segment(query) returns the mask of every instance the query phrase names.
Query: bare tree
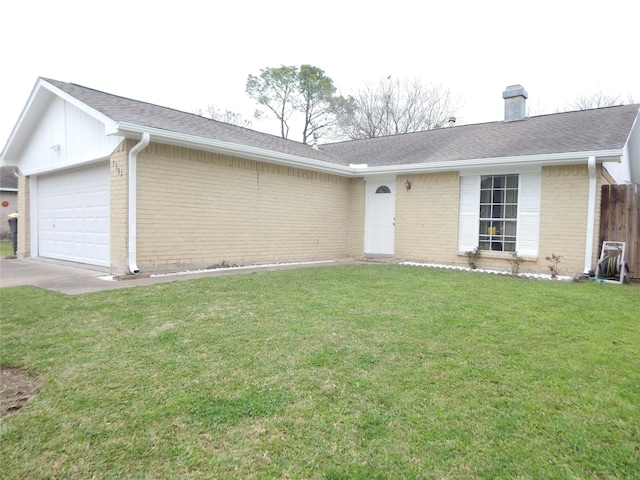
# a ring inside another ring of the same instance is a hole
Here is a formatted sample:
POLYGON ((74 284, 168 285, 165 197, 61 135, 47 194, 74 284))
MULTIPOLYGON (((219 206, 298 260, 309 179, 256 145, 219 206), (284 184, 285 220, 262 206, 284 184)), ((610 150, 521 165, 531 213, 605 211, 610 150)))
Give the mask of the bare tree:
POLYGON ((349 98, 349 104, 340 118, 340 133, 350 139, 369 138, 428 130, 443 127, 458 109, 450 91, 439 85, 425 84, 417 79, 410 81, 393 80, 389 77, 374 85, 368 84, 349 98))
POLYGON ((225 110, 218 108, 213 105, 209 104, 205 109, 196 109, 194 113, 201 116, 210 118, 214 120, 239 126, 241 127, 250 128, 253 122, 243 117, 241 114, 229 110, 225 110))
MULTIPOLYGON (((576 110, 584 110, 625 104, 625 101, 621 95, 614 96, 604 92, 601 89, 590 95, 580 95, 567 105, 565 110, 569 111, 576 110)), ((626 103, 634 103, 633 97, 627 96, 626 103)))

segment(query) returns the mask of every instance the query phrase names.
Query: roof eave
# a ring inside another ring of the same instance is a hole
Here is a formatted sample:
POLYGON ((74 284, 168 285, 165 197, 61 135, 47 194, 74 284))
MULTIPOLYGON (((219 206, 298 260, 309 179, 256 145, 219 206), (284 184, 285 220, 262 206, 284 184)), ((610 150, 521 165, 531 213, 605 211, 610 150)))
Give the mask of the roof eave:
POLYGON ((224 154, 240 156, 253 160, 266 162, 298 168, 302 168, 320 172, 343 176, 351 176, 354 169, 343 165, 260 148, 243 145, 160 129, 147 127, 140 125, 119 122, 113 130, 106 133, 128 137, 139 138, 143 132, 148 132, 151 136, 152 141, 190 148, 196 148, 206 151, 224 154))
POLYGON ((472 159, 371 167, 355 166, 347 166, 275 151, 180 133, 128 123, 119 123, 113 131, 108 133, 137 138, 144 132, 150 132, 153 141, 191 148, 196 148, 218 153, 241 156, 249 159, 344 176, 362 176, 384 174, 431 173, 447 171, 463 171, 472 169, 513 166, 541 167, 559 163, 566 164, 582 164, 592 155, 599 162, 619 162, 623 153, 623 149, 574 152, 491 158, 478 158, 472 159))
POLYGON ((502 168, 510 166, 519 167, 539 167, 559 164, 584 164, 589 157, 595 157, 598 163, 607 162, 619 162, 623 153, 622 149, 573 152, 489 158, 480 158, 435 162, 380 166, 363 168, 358 169, 361 175, 389 173, 405 174, 426 173, 432 173, 448 171, 462 171, 481 168, 502 168))

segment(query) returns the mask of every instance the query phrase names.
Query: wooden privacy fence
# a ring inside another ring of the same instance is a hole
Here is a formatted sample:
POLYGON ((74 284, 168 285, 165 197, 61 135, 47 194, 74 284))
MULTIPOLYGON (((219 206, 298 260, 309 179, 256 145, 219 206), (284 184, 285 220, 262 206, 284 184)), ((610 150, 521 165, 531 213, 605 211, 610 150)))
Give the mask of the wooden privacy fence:
MULTIPOLYGON (((603 241, 618 241, 626 243, 626 261, 630 269, 629 278, 640 281, 640 185, 636 184, 628 185, 603 185, 601 192, 601 216, 600 221, 599 244, 600 250, 603 241)), ((598 257, 601 251, 598 250, 598 257)))

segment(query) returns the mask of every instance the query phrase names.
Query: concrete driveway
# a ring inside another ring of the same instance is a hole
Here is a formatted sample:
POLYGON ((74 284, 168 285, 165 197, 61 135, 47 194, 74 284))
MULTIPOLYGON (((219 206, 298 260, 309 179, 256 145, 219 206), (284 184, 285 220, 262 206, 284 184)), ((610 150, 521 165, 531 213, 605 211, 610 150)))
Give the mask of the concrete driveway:
POLYGON ((104 280, 109 272, 77 264, 41 259, 23 259, 1 258, 0 263, 0 288, 28 285, 72 295, 97 291, 134 286, 133 282, 123 282, 104 280))
POLYGON ((37 258, 18 259, 12 258, 0 258, 0 288, 28 285, 72 295, 107 290, 140 286, 205 277, 247 273, 264 270, 274 270, 318 266, 326 266, 349 263, 354 263, 353 259, 344 259, 333 261, 307 262, 253 266, 192 272, 185 272, 153 276, 144 273, 136 276, 121 277, 116 279, 109 275, 108 270, 75 263, 37 258))

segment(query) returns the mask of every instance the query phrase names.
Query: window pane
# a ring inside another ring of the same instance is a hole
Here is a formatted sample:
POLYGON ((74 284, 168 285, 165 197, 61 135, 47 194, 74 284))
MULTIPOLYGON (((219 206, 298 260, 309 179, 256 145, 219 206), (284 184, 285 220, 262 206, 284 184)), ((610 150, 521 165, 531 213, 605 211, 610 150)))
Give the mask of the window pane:
POLYGON ((501 205, 494 205, 492 208, 492 213, 491 217, 494 218, 503 218, 503 206, 501 205))
POLYGON ((378 187, 375 193, 378 194, 387 193, 391 193, 391 191, 389 187, 384 185, 379 187, 378 187))
POLYGON ((507 221, 505 222, 504 223, 504 234, 507 235, 515 236, 517 232, 516 228, 516 222, 514 221, 507 221))
POLYGON ((484 176, 482 177, 481 178, 481 189, 491 189, 492 187, 492 177, 490 176, 484 176))
POLYGON ((507 190, 506 193, 506 202, 509 203, 517 203, 518 197, 517 193, 518 194, 517 190, 507 190))
POLYGON ((480 199, 480 203, 491 203, 492 194, 490 189, 485 191, 481 191, 480 199))
POLYGON ((481 205, 480 210, 480 217, 482 218, 486 218, 490 217, 491 210, 491 206, 489 205, 481 205))
POLYGON ((518 175, 508 175, 507 178, 506 182, 506 186, 509 188, 518 188, 518 175))
POLYGON ((517 206, 515 205, 506 205, 505 208, 505 218, 507 218, 512 219, 517 218, 517 206))
POLYGON ((493 197, 493 203, 503 203, 504 201, 504 190, 495 190, 494 189, 492 199, 493 197))
POLYGON ((493 185, 494 189, 497 188, 504 188, 505 184, 505 177, 503 176, 494 176, 493 179, 494 177, 493 185))

